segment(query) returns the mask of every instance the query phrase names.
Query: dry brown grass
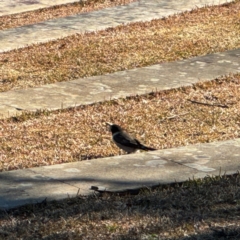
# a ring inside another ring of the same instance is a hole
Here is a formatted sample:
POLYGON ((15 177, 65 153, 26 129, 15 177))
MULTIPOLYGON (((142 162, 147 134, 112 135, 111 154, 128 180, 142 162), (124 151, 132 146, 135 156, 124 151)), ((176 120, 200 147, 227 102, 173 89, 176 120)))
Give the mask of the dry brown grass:
POLYGON ((82 34, 78 34, 59 40, 32 46, 22 49, 0 54, 0 91, 6 91, 11 89, 32 87, 60 81, 68 81, 77 78, 103 74, 138 67, 169 61, 171 61, 209 53, 233 49, 240 47, 240 0, 233 3, 220 6, 202 8, 176 15, 165 19, 155 20, 149 22, 133 23, 126 26, 121 26, 94 33, 82 34))
POLYGON ((78 2, 55 6, 32 11, 2 16, 0 16, 0 30, 5 30, 11 28, 38 23, 44 21, 68 16, 86 12, 94 11, 109 7, 127 4, 136 0, 86 0, 84 1, 78 1, 78 2))
POLYGON ((56 202, 44 202, 39 204, 22 207, 6 212, 0 210, 0 239, 43 239, 47 240, 64 239, 113 239, 124 240, 129 239, 144 240, 142 239, 150 240, 165 239, 172 240, 201 240, 230 239, 232 240, 240 238, 240 190, 240 182, 239 173, 230 177, 207 177, 202 180, 189 181, 180 187, 176 186, 167 186, 154 190, 146 189, 136 196, 120 196, 104 194, 103 196, 79 197, 56 202))
POLYGON ((147 145, 152 146, 158 149, 167 148, 202 142, 231 139, 240 136, 239 130, 240 122, 240 74, 208 82, 200 83, 193 86, 179 89, 149 94, 145 96, 138 96, 104 102, 86 106, 52 112, 45 112, 33 114, 26 113, 21 116, 0 121, 1 136, 0 141, 0 151, 1 155, 0 170, 8 170, 75 161, 115 155, 120 153, 112 143, 110 134, 105 126, 105 122, 113 122, 122 126, 134 134, 141 141, 147 145), (188 99, 218 106, 208 106, 191 103, 188 99))

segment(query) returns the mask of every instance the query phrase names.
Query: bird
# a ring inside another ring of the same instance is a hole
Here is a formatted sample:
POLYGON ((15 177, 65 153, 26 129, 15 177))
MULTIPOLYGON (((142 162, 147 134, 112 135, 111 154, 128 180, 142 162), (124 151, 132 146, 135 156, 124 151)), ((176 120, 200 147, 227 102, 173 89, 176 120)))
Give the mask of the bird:
POLYGON ((157 150, 155 149, 150 147, 144 146, 144 145, 140 143, 140 141, 132 137, 118 125, 109 123, 108 122, 105 124, 109 125, 111 133, 112 133, 112 139, 115 144, 121 149, 128 153, 128 154, 136 152, 137 150, 152 151, 157 150))

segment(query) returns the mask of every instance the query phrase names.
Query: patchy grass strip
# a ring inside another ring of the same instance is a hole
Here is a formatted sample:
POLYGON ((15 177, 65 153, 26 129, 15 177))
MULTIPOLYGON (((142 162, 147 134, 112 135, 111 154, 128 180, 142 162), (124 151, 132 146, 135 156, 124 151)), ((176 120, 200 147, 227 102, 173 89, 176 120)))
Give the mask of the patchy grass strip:
POLYGON ((225 140, 240 137, 239 127, 240 123, 240 74, 221 78, 211 81, 197 84, 192 87, 188 87, 160 92, 156 92, 142 96, 136 96, 79 107, 51 112, 45 111, 34 113, 24 113, 20 116, 9 119, 0 120, 1 135, 0 140, 0 171, 48 165, 116 155, 120 154, 119 150, 112 142, 110 134, 105 126, 105 122, 113 122, 120 125, 129 131, 145 144, 159 149, 176 147, 191 144, 225 140), (196 104, 196 102, 205 104, 196 104))
POLYGON ((122 5, 125 5, 136 0, 89 0, 81 1, 82 0, 67 4, 61 5, 57 5, 52 7, 39 9, 40 10, 29 11, 15 14, 0 16, 0 30, 6 30, 6 29, 18 27, 26 25, 34 24, 52 19, 64 17, 81 13, 99 10, 104 8, 122 5))
POLYGON ((146 189, 136 196, 121 196, 105 194, 101 196, 79 197, 56 202, 44 202, 34 205, 30 205, 7 211, 0 211, 0 223, 1 227, 0 234, 0 239, 115 239, 140 239, 186 240, 203 239, 239 239, 240 235, 239 225, 240 223, 240 182, 239 173, 228 177, 207 177, 202 180, 190 180, 179 186, 163 186, 154 190, 146 189))
POLYGON ((199 8, 192 11, 172 16, 165 19, 155 20, 148 22, 131 23, 125 26, 120 26, 97 32, 84 34, 78 34, 62 39, 0 54, 0 91, 6 91, 12 89, 33 87, 63 81, 67 81, 78 78, 104 74, 169 61, 174 61, 199 55, 203 55, 215 52, 219 52, 240 47, 240 1, 219 6, 199 8))

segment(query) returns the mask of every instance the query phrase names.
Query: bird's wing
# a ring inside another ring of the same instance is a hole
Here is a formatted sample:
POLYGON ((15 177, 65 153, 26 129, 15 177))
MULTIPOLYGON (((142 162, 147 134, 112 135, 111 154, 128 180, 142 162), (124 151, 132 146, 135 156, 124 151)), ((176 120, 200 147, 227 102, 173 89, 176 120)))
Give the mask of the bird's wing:
POLYGON ((113 140, 117 143, 121 144, 122 145, 134 148, 138 147, 138 145, 139 145, 137 140, 128 135, 126 132, 124 132, 116 134, 113 136, 113 140))

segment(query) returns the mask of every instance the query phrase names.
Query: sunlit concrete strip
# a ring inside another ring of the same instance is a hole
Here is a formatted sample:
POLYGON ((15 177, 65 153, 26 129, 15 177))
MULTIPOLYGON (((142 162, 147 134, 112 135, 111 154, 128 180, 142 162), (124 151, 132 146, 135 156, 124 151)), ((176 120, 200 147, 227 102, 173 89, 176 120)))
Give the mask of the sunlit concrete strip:
POLYGON ((58 5, 76 2, 78 1, 74 0, 30 0, 21 1, 13 0, 1 0, 0 3, 0 16, 12 14, 20 13, 28 11, 37 10, 37 9, 49 7, 58 5))
POLYGON ((141 68, 118 72, 112 74, 78 79, 72 81, 46 85, 37 88, 33 88, 26 90, 18 90, 0 93, 0 118, 12 116, 25 110, 33 111, 41 109, 47 109, 51 110, 72 107, 87 104, 139 94, 143 94, 158 90, 163 90, 185 86, 188 86, 200 81, 211 80, 217 77, 227 74, 240 72, 240 49, 207 55, 179 61, 154 65, 141 68))
POLYGON ((149 21, 153 19, 157 19, 171 15, 198 7, 202 7, 208 5, 217 5, 232 1, 228 0, 186 0, 182 1, 168 0, 140 0, 126 5, 103 9, 98 11, 90 12, 47 21, 36 24, 0 31, 0 52, 8 51, 13 49, 25 47, 29 45, 65 37, 77 33, 81 33, 106 29, 109 27, 114 27, 122 24, 126 24, 132 22, 145 21, 149 21))
POLYGON ((89 195, 94 191, 90 189, 98 189, 102 191, 118 192, 127 191, 131 192, 144 187, 149 187, 177 182, 181 182, 195 178, 203 178, 206 176, 210 176, 228 174, 233 174, 240 170, 240 138, 233 140, 193 145, 177 148, 167 149, 149 152, 124 155, 114 157, 90 160, 28 169, 5 172, 0 173, 0 209, 6 209, 28 204, 43 202, 47 197, 47 201, 52 200, 58 200, 79 195, 89 195))

